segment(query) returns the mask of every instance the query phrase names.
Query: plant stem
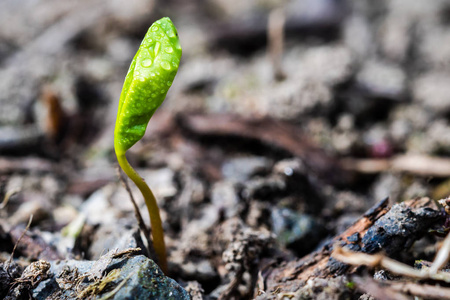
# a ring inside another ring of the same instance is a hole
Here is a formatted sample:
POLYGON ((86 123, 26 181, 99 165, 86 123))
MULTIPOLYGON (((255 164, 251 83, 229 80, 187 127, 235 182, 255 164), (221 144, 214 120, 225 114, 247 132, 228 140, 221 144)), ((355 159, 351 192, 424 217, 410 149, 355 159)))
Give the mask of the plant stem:
POLYGON ((163 228, 158 206, 155 197, 153 193, 142 177, 137 173, 129 163, 126 158, 125 153, 116 153, 117 157, 120 166, 130 179, 134 182, 141 192, 143 196, 149 213, 151 225, 151 229, 153 241, 153 245, 156 253, 159 265, 163 272, 167 275, 167 261, 165 245, 163 228))

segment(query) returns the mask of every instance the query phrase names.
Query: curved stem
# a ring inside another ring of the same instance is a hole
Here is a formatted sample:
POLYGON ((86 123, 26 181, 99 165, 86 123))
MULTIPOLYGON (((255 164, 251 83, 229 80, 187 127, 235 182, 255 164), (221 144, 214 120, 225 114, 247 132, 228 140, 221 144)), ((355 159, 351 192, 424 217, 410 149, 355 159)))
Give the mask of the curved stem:
POLYGON ((134 182, 141 192, 144 198, 150 217, 152 237, 153 239, 153 245, 158 259, 159 265, 164 273, 167 274, 167 261, 163 229, 158 206, 155 198, 151 190, 144 180, 133 168, 129 163, 126 158, 125 153, 120 154, 116 152, 117 158, 120 166, 130 179, 134 182))

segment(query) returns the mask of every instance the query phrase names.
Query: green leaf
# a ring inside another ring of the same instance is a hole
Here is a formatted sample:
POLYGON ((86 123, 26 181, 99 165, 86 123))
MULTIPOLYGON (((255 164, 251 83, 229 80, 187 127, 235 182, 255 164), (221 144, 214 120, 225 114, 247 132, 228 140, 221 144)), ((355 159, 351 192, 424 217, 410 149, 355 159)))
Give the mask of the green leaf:
POLYGON ((119 106, 114 134, 114 144, 116 152, 120 154, 125 152, 141 139, 145 132, 148 123, 153 114, 162 103, 177 73, 182 53, 182 51, 179 41, 177 31, 171 20, 165 17, 152 24, 144 38, 135 56, 132 61, 125 80, 120 98, 119 106))

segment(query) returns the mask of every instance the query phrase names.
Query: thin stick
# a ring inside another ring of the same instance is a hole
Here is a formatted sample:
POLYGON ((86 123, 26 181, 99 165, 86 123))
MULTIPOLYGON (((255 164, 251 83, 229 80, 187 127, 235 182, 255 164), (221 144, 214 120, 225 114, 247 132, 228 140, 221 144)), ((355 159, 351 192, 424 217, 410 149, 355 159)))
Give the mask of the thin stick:
POLYGON ((128 193, 131 201, 133 205, 135 214, 135 218, 137 219, 138 225, 140 229, 144 234, 148 246, 147 248, 148 254, 150 254, 152 258, 156 257, 156 254, 153 247, 153 243, 150 237, 151 232, 150 231, 143 220, 143 219, 138 206, 135 200, 130 188, 126 179, 121 173, 119 168, 117 168, 117 173, 120 180, 122 184, 128 193))
POLYGON ((274 74, 274 78, 279 81, 283 80, 286 76, 282 68, 282 57, 284 45, 284 35, 285 15, 283 9, 279 8, 274 10, 270 12, 268 22, 268 33, 269 53, 271 60, 273 68, 274 74))
POLYGON ((153 241, 154 248, 158 258, 159 265, 164 273, 167 274, 167 261, 165 245, 163 228, 158 206, 155 198, 151 190, 144 180, 132 167, 129 163, 126 158, 125 153, 119 154, 116 152, 119 164, 128 177, 134 182, 141 192, 144 198, 150 217, 153 241))
POLYGON ((430 269, 424 269, 418 270, 405 264, 392 259, 380 254, 368 254, 360 252, 354 252, 336 245, 333 250, 332 257, 347 264, 359 266, 360 265, 365 265, 373 268, 378 267, 384 268, 398 275, 419 279, 431 279, 450 283, 450 274, 442 271, 431 272, 430 269))
POLYGON ((33 215, 31 214, 27 225, 21 235, 17 241, 14 246, 11 254, 8 260, 6 261, 5 266, 5 270, 8 271, 10 265, 13 259, 13 256, 18 245, 25 234, 29 229, 29 228, 31 225, 33 217, 33 215))
POLYGON ((0 205, 0 210, 5 208, 7 205, 11 197, 16 194, 20 192, 21 190, 21 188, 15 188, 11 190, 10 190, 6 193, 2 202, 0 205))
POLYGON ((443 242, 441 247, 436 256, 430 268, 430 272, 435 274, 436 273, 442 268, 446 265, 449 260, 450 256, 450 234, 447 234, 447 235, 443 242))

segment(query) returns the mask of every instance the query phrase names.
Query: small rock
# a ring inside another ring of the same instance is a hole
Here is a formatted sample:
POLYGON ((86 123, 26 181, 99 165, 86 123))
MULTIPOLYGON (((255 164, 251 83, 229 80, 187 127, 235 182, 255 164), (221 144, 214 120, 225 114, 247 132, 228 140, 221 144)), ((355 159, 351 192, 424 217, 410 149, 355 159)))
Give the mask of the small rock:
POLYGON ((261 157, 254 156, 250 157, 238 157, 232 158, 228 160, 223 164, 222 169, 222 173, 225 179, 227 179, 233 182, 241 182, 246 180, 250 178, 254 175, 263 172, 267 172, 271 165, 271 161, 265 157, 261 157))
POLYGON ((235 185, 230 182, 225 181, 221 181, 214 184, 211 191, 211 201, 214 206, 218 208, 217 211, 223 211, 225 217, 229 218, 233 217, 237 215, 239 210, 239 204, 240 200, 237 195, 237 192, 234 186, 235 185))
POLYGON ((405 88, 406 77, 402 69, 394 65, 378 60, 372 60, 365 63, 360 71, 357 75, 357 82, 366 90, 375 97, 399 98, 403 96, 405 88))
POLYGON ((271 218, 272 222, 272 230, 277 236, 278 241, 290 249, 296 252, 297 255, 302 256, 307 254, 314 249, 321 240, 325 234, 324 227, 320 224, 312 217, 306 214, 298 213, 287 208, 273 210, 271 218))
POLYGON ((126 257, 120 258, 115 258, 112 255, 109 263, 103 270, 101 278, 95 278, 89 277, 97 262, 95 261, 80 261, 72 260, 57 262, 52 262, 50 270, 50 278, 40 283, 33 291, 33 296, 37 299, 60 299, 66 297, 71 298, 82 295, 89 296, 101 296, 113 299, 189 299, 189 294, 171 278, 165 276, 156 264, 151 260, 141 255, 130 258, 126 257), (59 286, 58 282, 65 282, 64 289, 59 286), (84 282, 79 280, 85 278, 84 282), (95 294, 93 288, 95 286, 95 294))
POLYGON ((441 113, 450 110, 450 85, 448 85, 450 78, 450 73, 445 72, 430 72, 419 77, 414 83, 412 92, 414 101, 421 104, 426 107, 431 109, 436 112, 441 113))

